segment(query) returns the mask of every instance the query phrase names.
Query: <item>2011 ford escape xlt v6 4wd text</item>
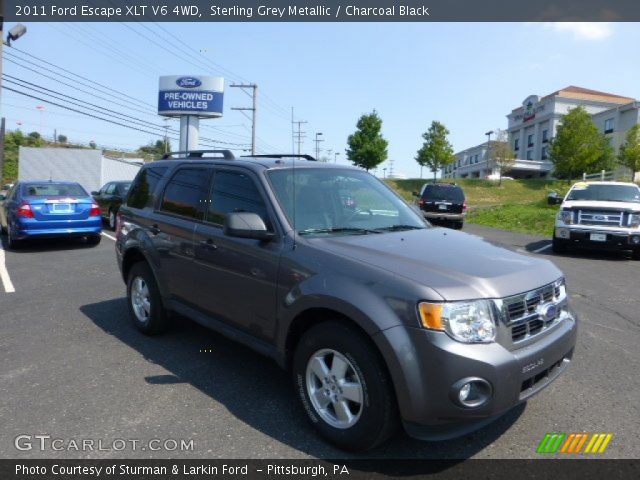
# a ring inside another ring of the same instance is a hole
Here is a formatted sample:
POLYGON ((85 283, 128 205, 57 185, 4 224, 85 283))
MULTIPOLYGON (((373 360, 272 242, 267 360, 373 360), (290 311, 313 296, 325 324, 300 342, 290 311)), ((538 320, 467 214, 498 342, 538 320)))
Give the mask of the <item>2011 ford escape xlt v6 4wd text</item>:
POLYGON ((476 428, 536 394, 565 371, 572 358, 577 332, 577 318, 569 306, 563 274, 550 262, 509 251, 462 232, 433 227, 380 180, 359 169, 280 155, 234 158, 230 151, 181 154, 143 166, 118 214, 116 252, 127 292, 133 324, 149 335, 166 328, 170 311, 185 316, 251 347, 272 358, 291 372, 294 388, 309 419, 323 437, 342 448, 359 452, 376 446, 389 437, 400 422, 411 436, 426 439, 451 438, 476 428), (345 195, 354 200, 346 205, 345 195))

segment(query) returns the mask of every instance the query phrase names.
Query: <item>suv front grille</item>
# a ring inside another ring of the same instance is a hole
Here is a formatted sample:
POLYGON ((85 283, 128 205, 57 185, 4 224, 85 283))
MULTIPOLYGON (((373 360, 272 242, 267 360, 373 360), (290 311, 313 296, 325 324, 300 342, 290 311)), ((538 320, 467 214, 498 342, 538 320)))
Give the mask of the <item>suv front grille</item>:
POLYGON ((620 211, 594 210, 595 209, 583 209, 577 211, 577 223, 581 225, 604 226, 624 226, 624 212, 620 211))
POLYGON ((511 337, 513 342, 517 342, 523 340, 539 333, 553 324, 559 319, 561 312, 560 308, 556 309, 555 314, 550 317, 544 317, 539 310, 540 305, 551 304, 556 305, 563 299, 564 293, 564 286, 557 282, 523 294, 504 299, 505 312, 507 324, 511 329, 511 337))

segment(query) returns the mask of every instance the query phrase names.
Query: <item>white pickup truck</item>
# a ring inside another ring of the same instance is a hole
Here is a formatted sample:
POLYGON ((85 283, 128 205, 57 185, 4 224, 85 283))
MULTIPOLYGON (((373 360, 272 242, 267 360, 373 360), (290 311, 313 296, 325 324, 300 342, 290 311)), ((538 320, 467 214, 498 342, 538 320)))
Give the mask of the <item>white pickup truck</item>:
POLYGON ((634 259, 640 260, 640 187, 634 183, 612 182, 580 182, 573 185, 565 197, 556 218, 553 240, 553 252, 562 253, 572 246, 578 246, 587 248, 631 251, 634 259))

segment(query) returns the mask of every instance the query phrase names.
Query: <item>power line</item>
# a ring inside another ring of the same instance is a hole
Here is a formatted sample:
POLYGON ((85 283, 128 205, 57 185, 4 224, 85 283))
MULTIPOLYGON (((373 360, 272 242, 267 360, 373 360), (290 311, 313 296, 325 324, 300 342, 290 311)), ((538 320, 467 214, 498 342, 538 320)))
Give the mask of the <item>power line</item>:
POLYGON ((230 87, 240 88, 244 92, 246 87, 252 89, 251 99, 252 97, 252 107, 232 107, 232 110, 243 111, 252 111, 252 118, 251 116, 252 123, 252 131, 251 151, 252 155, 256 155, 256 116, 257 112, 256 110, 257 94, 258 86, 255 84, 231 84, 230 87))

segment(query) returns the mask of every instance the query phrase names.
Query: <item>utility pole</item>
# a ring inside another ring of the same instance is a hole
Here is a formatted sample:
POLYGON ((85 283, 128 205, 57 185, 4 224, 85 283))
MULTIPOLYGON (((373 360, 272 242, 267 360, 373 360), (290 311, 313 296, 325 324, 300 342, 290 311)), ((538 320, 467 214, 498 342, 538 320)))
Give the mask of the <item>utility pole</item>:
POLYGON ((230 87, 240 88, 244 92, 252 97, 252 107, 239 107, 231 108, 232 110, 243 111, 252 111, 252 133, 251 152, 252 156, 256 154, 256 124, 257 102, 257 91, 258 87, 257 84, 231 84, 230 87), (249 94, 245 89, 249 89, 247 88, 252 88, 252 93, 249 94))
POLYGON ((164 128, 165 128, 164 144, 164 148, 165 154, 169 152, 168 133, 169 126, 168 123, 170 119, 166 116, 164 119, 165 124, 164 128))
POLYGON ((315 155, 316 160, 319 160, 320 149, 319 146, 320 142, 322 142, 325 140, 318 138, 324 134, 321 132, 316 132, 315 135, 315 141, 314 139, 316 146, 315 148, 316 152, 316 157, 315 155))
POLYGON ((293 121, 292 119, 292 124, 297 126, 297 133, 295 130, 293 133, 294 140, 297 144, 297 154, 300 155, 301 153, 301 145, 303 142, 304 137, 305 139, 306 132, 302 131, 301 129, 301 125, 309 122, 305 121, 293 121))

